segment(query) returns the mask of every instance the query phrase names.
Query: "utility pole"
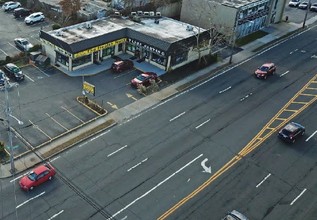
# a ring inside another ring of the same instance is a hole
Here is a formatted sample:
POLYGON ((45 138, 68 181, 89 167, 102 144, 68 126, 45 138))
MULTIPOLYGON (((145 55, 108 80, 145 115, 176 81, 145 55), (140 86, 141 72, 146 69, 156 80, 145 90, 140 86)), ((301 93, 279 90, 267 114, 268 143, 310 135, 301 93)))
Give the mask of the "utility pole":
POLYGON ((229 60, 229 64, 233 63, 232 62, 232 61, 234 50, 235 45, 236 41, 236 33, 238 24, 238 20, 240 15, 240 8, 238 8, 237 11, 235 18, 233 29, 233 31, 230 42, 231 44, 231 52, 229 60))
POLYGON ((304 19, 302 28, 306 28, 305 27, 306 22, 309 9, 311 5, 311 0, 308 1, 307 9, 306 10, 304 19))
POLYGON ((5 109, 7 124, 7 130, 9 139, 10 161, 11 168, 10 170, 11 174, 13 174, 14 176, 16 169, 15 170, 14 158, 13 146, 12 135, 10 119, 11 112, 9 100, 8 91, 8 83, 6 79, 4 80, 5 92, 5 109))

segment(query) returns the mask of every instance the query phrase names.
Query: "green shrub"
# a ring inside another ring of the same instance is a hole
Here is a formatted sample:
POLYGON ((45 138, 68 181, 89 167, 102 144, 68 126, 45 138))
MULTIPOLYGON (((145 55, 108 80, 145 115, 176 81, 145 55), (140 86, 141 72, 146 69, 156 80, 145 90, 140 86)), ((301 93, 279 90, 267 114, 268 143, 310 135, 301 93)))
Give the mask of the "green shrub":
POLYGON ((52 26, 52 30, 55 30, 60 28, 62 27, 58 24, 53 24, 52 26))
POLYGON ((42 45, 41 44, 37 44, 33 46, 29 51, 30 52, 38 51, 42 49, 42 45))

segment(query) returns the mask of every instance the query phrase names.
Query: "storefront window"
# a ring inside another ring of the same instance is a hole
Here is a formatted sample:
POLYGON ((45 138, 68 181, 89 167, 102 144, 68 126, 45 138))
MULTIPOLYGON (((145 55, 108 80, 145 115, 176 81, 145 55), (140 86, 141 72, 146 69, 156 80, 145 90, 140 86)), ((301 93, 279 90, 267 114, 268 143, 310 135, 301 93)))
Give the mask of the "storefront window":
POLYGON ((69 57, 62 54, 56 51, 56 61, 61 64, 67 66, 68 66, 69 57))
POLYGON ((134 54, 135 50, 135 46, 133 44, 127 43, 127 51, 133 52, 134 54))
POLYGON ((115 47, 108 47, 110 48, 106 48, 102 50, 102 55, 103 57, 108 56, 114 54, 114 51, 115 47))
POLYGON ((186 50, 185 52, 177 54, 172 58, 172 65, 176 65, 185 61, 188 59, 188 53, 186 50))
POLYGON ((153 61, 161 65, 165 66, 166 62, 166 61, 165 57, 160 56, 156 54, 152 53, 152 57, 151 61, 153 61))
POLYGON ((123 44, 121 43, 119 44, 118 45, 118 50, 119 52, 123 50, 123 44))
POLYGON ((87 63, 91 62, 91 56, 90 54, 85 56, 84 56, 74 59, 72 63, 72 67, 76 67, 87 63))

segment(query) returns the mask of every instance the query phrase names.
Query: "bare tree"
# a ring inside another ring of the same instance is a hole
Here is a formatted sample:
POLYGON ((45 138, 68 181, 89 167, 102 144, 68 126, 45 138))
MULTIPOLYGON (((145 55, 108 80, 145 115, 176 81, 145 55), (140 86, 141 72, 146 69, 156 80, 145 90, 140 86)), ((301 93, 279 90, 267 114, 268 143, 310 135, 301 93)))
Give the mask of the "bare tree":
POLYGON ((63 22, 64 24, 68 22, 70 18, 75 17, 77 16, 77 12, 79 11, 81 7, 81 3, 80 0, 61 0, 59 3, 62 9, 64 17, 63 22))

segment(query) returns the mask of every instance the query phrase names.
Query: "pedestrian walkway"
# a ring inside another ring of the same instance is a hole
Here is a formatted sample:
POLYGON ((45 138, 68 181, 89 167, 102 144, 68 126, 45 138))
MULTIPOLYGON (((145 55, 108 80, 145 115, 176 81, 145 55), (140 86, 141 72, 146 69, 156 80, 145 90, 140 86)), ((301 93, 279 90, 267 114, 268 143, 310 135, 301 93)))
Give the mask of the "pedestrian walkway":
MULTIPOLYGON (((111 121, 110 126, 120 123, 161 102, 161 101, 178 93, 178 88, 184 85, 190 84, 193 80, 210 76, 211 73, 229 63, 229 57, 219 62, 218 62, 187 77, 164 89, 145 97, 111 113, 103 117, 101 117, 91 122, 75 131, 65 135, 36 151, 36 153, 29 153, 22 157, 15 160, 14 163, 16 170, 16 175, 41 162, 41 160, 39 156, 44 155, 56 147, 60 147, 71 140, 75 140, 82 135, 105 123, 111 121)), ((278 24, 274 24, 263 30, 269 33, 269 34, 244 46, 242 51, 233 55, 232 60, 233 64, 238 63, 254 55, 256 49, 265 45, 272 41, 282 37, 301 28, 301 24, 300 24, 282 22, 278 24)), ((9 162, 8 164, 1 165, 0 170, 0 178, 10 177, 11 175, 10 171, 11 167, 9 162)), ((314 23, 317 19, 316 17, 311 20, 307 20, 307 25, 314 23)), ((59 152, 57 149, 55 153, 59 152)), ((88 73, 88 69, 86 73, 88 73)))

